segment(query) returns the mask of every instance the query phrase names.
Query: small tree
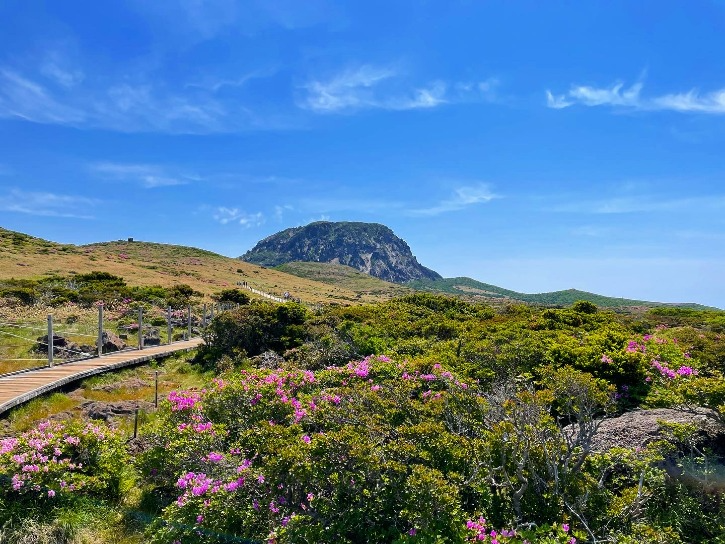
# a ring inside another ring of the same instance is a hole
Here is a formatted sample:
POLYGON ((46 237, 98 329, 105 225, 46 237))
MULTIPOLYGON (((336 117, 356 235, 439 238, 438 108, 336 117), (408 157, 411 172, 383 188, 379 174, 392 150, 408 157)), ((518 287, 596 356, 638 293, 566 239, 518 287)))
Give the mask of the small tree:
POLYGON ((598 307, 593 303, 589 301, 584 300, 580 300, 575 302, 572 306, 572 310, 579 313, 592 314, 597 313, 598 307))
POLYGON ((214 299, 220 303, 227 302, 243 305, 247 305, 250 301, 250 297, 244 292, 238 289, 226 289, 212 296, 214 299))

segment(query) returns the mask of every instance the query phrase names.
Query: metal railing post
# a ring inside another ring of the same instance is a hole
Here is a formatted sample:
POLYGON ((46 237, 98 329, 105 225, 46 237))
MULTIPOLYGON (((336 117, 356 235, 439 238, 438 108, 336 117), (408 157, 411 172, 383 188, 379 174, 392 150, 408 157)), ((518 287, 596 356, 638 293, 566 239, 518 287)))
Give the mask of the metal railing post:
POLYGON ((190 340, 192 336, 192 328, 191 309, 191 305, 188 305, 188 338, 186 339, 190 340))
POLYGON ((172 328, 171 314, 172 310, 170 306, 167 309, 167 344, 172 344, 173 326, 172 328))
POLYGON ((53 318, 51 313, 47 317, 47 334, 48 342, 47 340, 48 348, 47 356, 48 360, 48 366, 52 367, 54 363, 53 354, 54 343, 53 338, 53 318))
POLYGON ((97 343, 98 357, 101 357, 103 353, 103 303, 98 306, 98 336, 97 343))
POLYGON ((138 349, 141 350, 143 349, 143 309, 139 307, 138 314, 138 349))

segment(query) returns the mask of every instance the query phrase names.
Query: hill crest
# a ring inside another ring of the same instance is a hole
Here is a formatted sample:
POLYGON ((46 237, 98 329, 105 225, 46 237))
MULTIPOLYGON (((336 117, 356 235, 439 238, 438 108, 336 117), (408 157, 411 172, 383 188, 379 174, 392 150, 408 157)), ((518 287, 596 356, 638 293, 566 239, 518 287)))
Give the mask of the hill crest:
POLYGON ((433 280, 442 279, 439 274, 421 265, 412 253, 407 243, 396 235, 389 227, 376 223, 319 221, 300 227, 289 228, 267 237, 259 242, 250 250, 240 257, 241 260, 255 264, 273 267, 296 261, 339 264, 351 267, 377 278, 394 283, 403 283, 413 280, 433 280))

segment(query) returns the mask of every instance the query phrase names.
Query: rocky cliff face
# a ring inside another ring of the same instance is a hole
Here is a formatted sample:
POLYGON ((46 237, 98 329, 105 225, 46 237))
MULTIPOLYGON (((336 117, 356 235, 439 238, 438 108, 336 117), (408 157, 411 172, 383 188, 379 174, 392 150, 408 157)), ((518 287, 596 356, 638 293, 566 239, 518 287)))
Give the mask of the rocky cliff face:
POLYGON ((315 222, 305 226, 287 229, 262 240, 240 258, 245 261, 265 266, 275 266, 293 261, 324 262, 347 265, 378 278, 391 282, 402 283, 415 279, 441 279, 440 275, 418 263, 406 242, 395 235, 392 230, 383 225, 372 223, 350 222, 315 222))

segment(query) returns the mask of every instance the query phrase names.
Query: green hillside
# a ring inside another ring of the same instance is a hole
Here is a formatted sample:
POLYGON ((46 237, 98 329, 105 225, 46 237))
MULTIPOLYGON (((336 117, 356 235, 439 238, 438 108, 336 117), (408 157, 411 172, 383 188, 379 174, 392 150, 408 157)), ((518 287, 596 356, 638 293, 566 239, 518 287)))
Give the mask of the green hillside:
POLYGON ((713 309, 706 306, 694 303, 666 303, 611 297, 574 289, 534 294, 521 293, 478 281, 467 277, 460 277, 456 278, 446 278, 439 280, 419 280, 411 281, 405 284, 414 289, 458 295, 465 295, 480 298, 512 299, 534 304, 561 306, 570 305, 579 300, 587 300, 601 307, 650 307, 667 306, 700 309, 713 309))
POLYGON ((413 292, 412 288, 378 279, 349 266, 329 263, 303 262, 297 261, 276 266, 276 270, 299 277, 344 288, 361 294, 376 295, 387 297, 401 296, 413 292))
POLYGON ((280 295, 286 291, 308 303, 349 304, 353 302, 369 302, 391 296, 360 295, 341 286, 310 281, 302 277, 262 267, 199 248, 150 242, 121 240, 83 245, 61 244, 0 227, 0 282, 8 280, 38 280, 54 276, 67 277, 94 271, 105 272, 122 278, 131 286, 155 286, 170 287, 183 283, 208 297, 243 281, 264 292, 280 295))

